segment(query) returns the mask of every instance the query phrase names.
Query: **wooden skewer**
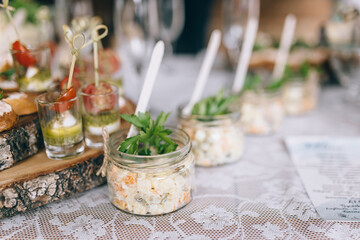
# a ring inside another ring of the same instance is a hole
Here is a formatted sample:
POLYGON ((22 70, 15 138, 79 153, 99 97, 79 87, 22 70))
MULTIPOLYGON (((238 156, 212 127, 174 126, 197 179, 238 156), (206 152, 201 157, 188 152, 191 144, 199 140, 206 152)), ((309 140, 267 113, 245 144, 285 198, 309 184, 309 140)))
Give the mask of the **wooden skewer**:
POLYGON ((98 63, 98 45, 101 41, 100 40, 108 35, 108 28, 104 25, 97 25, 92 31, 91 38, 92 43, 93 41, 94 60, 94 68, 95 82, 95 86, 97 87, 99 86, 99 82, 98 63), (98 31, 100 30, 102 29, 105 31, 100 35, 98 35, 98 31))
POLYGON ((0 4, 0 7, 4 8, 5 11, 14 29, 16 34, 19 41, 21 42, 20 37, 20 35, 18 31, 11 15, 10 11, 15 11, 15 8, 11 6, 9 6, 9 0, 2 0, 2 2, 4 3, 0 4))
POLYGON ((83 48, 85 40, 85 38, 84 34, 80 33, 78 33, 74 35, 72 39, 72 60, 70 69, 69 76, 67 84, 67 89, 69 89, 72 85, 72 81, 73 75, 76 59, 81 48, 83 48))

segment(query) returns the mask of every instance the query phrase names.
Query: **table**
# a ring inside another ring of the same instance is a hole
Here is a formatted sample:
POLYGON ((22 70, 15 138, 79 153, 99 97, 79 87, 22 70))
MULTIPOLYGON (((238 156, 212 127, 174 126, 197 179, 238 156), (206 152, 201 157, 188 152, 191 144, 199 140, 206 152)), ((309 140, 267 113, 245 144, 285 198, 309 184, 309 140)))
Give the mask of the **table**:
MULTIPOLYGON (((311 135, 356 136, 360 135, 360 112, 358 107, 344 103, 342 99, 344 91, 338 87, 329 87, 322 90, 319 106, 316 111, 304 116, 286 118, 280 131, 275 135, 260 137, 245 137, 245 152, 243 158, 237 163, 215 168, 196 168, 196 188, 193 201, 182 209, 174 213, 156 217, 140 217, 128 214, 116 209, 108 200, 106 185, 75 196, 69 199, 59 201, 23 214, 18 215, 0 221, 0 238, 5 239, 172 239, 311 239, 360 239, 360 222, 347 222, 325 221, 320 219, 307 195, 299 177, 291 161, 284 145, 283 138, 290 135, 311 135)), ((200 63, 199 58, 185 57, 178 57, 167 62, 162 68, 151 99, 150 107, 152 112, 157 113, 161 110, 172 111, 190 96, 200 63)), ((214 94, 220 86, 231 86, 233 74, 216 68, 211 75, 210 81, 205 94, 214 94)), ((133 87, 139 84, 135 80, 127 81, 126 93, 135 100, 139 90, 133 87)), ((175 124, 175 118, 173 113, 170 124, 175 124)))

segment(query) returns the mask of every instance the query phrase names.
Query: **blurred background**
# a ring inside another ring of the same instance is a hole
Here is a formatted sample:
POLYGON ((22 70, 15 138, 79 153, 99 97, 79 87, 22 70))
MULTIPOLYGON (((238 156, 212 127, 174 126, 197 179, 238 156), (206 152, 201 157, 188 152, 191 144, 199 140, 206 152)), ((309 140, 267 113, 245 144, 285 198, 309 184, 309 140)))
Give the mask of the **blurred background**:
MULTIPOLYGON (((220 65, 226 69, 233 70, 237 63, 248 18, 248 10, 249 0, 95 0, 10 0, 10 5, 21 11, 17 11, 15 18, 16 24, 22 24, 22 34, 28 42, 46 41, 52 42, 53 49, 60 49, 65 48, 63 37, 62 25, 67 24, 79 30, 93 16, 98 16, 104 24, 109 27, 109 36, 102 40, 103 46, 114 50, 122 63, 130 63, 135 71, 141 75, 146 64, 155 41, 161 39, 165 41, 166 47, 166 57, 183 54, 201 54, 208 40, 211 31, 216 28, 221 30, 223 35, 219 57, 220 65), (86 22, 82 22, 81 17, 87 17, 86 22)), ((357 80, 360 76, 359 65, 360 55, 358 45, 359 25, 359 0, 261 0, 259 28, 250 67, 251 71, 273 68, 273 64, 286 15, 292 12, 297 18, 297 25, 290 56, 288 60, 289 67, 297 69, 305 60, 315 66, 321 66, 323 73, 322 82, 328 84, 336 84, 340 83, 348 89, 352 99, 360 100, 360 85, 357 80)), ((2 12, 0 24, 8 21, 4 13, 2 12)), ((60 64, 67 57, 58 56, 60 64)), ((1 44, 1 48, 7 48, 8 44, 1 44)))

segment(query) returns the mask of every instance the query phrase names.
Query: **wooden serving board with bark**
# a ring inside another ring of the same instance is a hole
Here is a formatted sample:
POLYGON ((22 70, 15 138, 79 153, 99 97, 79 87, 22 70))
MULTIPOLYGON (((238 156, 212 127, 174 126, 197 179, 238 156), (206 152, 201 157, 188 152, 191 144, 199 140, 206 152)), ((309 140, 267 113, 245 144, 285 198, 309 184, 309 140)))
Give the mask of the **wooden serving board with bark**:
POLYGON ((67 160, 52 160, 46 157, 45 150, 23 161, 10 168, 0 172, 0 218, 8 217, 55 201, 61 199, 69 197, 73 194, 85 191, 105 183, 106 179, 96 175, 102 164, 103 160, 103 154, 101 150, 87 149, 83 154, 73 159, 67 160))
MULTIPOLYGON (((106 178, 95 175, 102 165, 103 159, 103 154, 102 150, 86 149, 83 154, 73 159, 65 160, 52 160, 47 157, 44 148, 40 125, 36 114, 21 117, 18 123, 13 129, 0 133, 0 214, 0 218, 8 217, 62 199, 67 198, 76 193, 82 192, 98 186, 106 182, 106 178)), ((126 104, 121 107, 120 113, 134 113, 136 105, 126 98, 126 104)), ((126 122, 122 121, 121 126, 121 130, 130 126, 126 122)))
POLYGON ((29 115, 21 116, 18 123, 11 129, 0 133, 0 171, 9 168, 19 162, 41 151, 44 147, 43 138, 41 133, 41 129, 37 113, 29 115))

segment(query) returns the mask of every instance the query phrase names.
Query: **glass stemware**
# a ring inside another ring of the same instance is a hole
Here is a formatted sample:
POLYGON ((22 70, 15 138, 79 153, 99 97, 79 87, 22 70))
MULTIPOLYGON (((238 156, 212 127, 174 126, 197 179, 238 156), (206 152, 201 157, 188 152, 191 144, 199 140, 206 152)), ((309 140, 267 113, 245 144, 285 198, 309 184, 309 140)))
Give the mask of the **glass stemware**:
POLYGON ((224 45, 227 50, 228 56, 230 61, 233 66, 236 66, 240 52, 245 31, 245 27, 247 22, 248 16, 248 10, 249 0, 223 0, 223 7, 224 10, 223 15, 223 41, 224 45))
POLYGON ((152 6, 154 0, 115 0, 114 17, 114 21, 115 33, 117 44, 122 52, 125 59, 132 63, 139 76, 142 72, 142 70, 150 55, 150 51, 153 45, 154 45, 153 36, 150 31, 150 24, 154 21, 152 15, 150 15, 149 6, 152 6))
POLYGON ((358 1, 348 0, 341 1, 337 0, 334 3, 334 11, 331 20, 326 23, 326 35, 331 51, 330 63, 341 83, 347 90, 345 100, 352 102, 360 103, 360 72, 359 68, 360 64, 360 33, 359 29, 360 23, 360 4, 358 1))
POLYGON ((169 54, 173 54, 173 49, 172 44, 180 35, 183 29, 185 20, 185 16, 184 1, 182 0, 156 0, 156 9, 155 13, 157 13, 156 20, 156 28, 154 25, 154 33, 156 38, 164 41, 167 49, 165 52, 169 54))

